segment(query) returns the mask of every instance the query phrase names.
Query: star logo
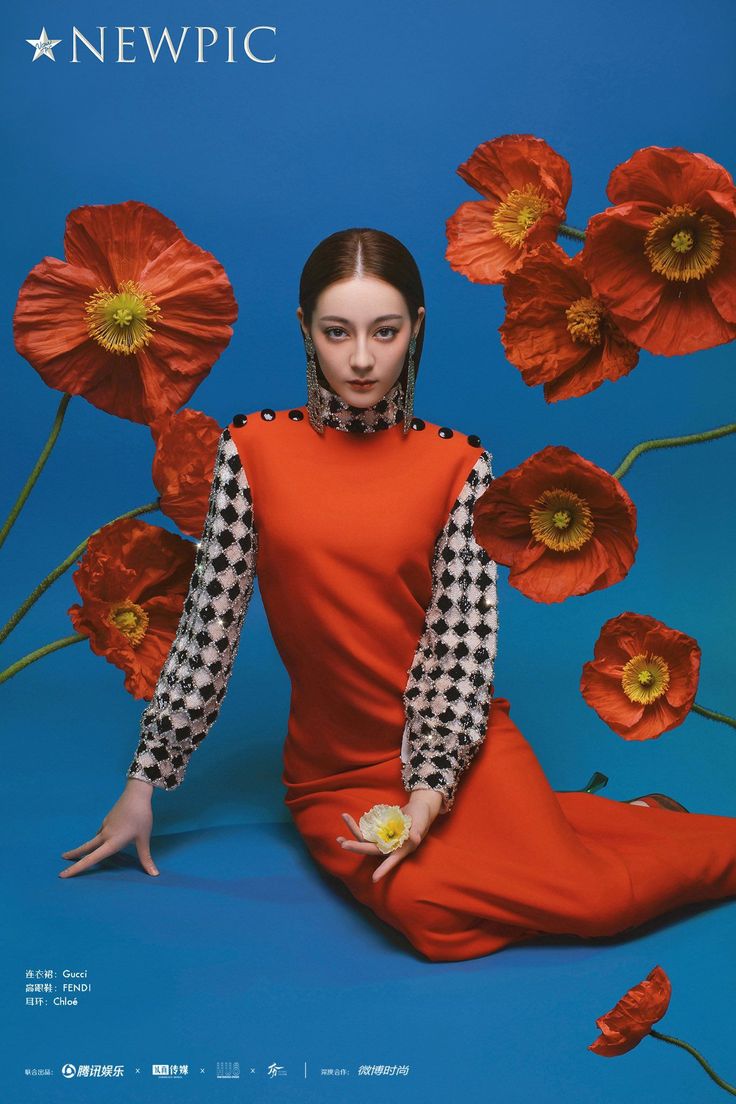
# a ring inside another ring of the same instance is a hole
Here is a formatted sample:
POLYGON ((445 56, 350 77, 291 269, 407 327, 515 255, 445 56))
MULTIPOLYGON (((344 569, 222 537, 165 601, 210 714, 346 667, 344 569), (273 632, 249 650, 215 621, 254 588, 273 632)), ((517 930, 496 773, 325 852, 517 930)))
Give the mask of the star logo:
POLYGON ((40 56, 46 56, 55 61, 53 52, 53 48, 61 42, 61 40, 49 40, 45 27, 43 27, 40 37, 36 40, 26 39, 27 43, 34 47, 35 52, 32 60, 35 62, 40 56))

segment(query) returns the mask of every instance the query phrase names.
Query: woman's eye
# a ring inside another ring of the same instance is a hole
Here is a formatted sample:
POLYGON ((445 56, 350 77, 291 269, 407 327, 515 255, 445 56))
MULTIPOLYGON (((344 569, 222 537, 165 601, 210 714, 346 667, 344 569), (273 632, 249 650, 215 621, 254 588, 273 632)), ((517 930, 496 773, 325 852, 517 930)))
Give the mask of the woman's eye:
MULTIPOLYGON (((383 340, 390 339, 398 333, 398 328, 390 326, 383 326, 375 333, 383 340)), ((338 337, 346 333, 343 327, 337 326, 332 326, 324 330, 325 335, 329 337, 338 337)))

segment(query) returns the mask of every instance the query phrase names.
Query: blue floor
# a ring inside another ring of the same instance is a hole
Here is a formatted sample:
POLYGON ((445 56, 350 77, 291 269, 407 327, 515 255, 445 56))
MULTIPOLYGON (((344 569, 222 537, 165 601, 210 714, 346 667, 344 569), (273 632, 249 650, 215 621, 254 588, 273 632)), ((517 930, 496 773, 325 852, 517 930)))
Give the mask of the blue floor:
MULTIPOLYGON (((20 678, 7 690, 17 701, 13 727, 26 735, 10 745, 5 765, 17 782, 11 823, 23 826, 3 864, 11 891, 5 961, 7 1029, 6 1096, 16 1104, 93 1099, 190 1102, 291 1100, 480 1101, 611 1104, 644 1096, 685 1104, 719 1099, 721 1092, 684 1050, 650 1039, 618 1059, 604 1059, 586 1050, 598 1033, 594 1020, 659 963, 673 982, 672 1004, 659 1029, 695 1044, 722 1076, 734 1078, 730 1005, 736 973, 733 949, 734 901, 678 909, 624 937, 585 941, 551 937, 464 963, 430 963, 314 865, 280 802, 279 746, 257 741, 238 751, 232 728, 242 707, 241 692, 257 675, 250 671, 238 683, 206 753, 200 748, 179 791, 155 794, 152 852, 162 875, 153 879, 142 871, 132 846, 74 879, 60 880, 61 852, 88 839, 116 796, 128 750, 111 716, 108 735, 123 749, 103 755, 91 732, 96 709, 90 697, 78 706, 81 733, 56 722, 60 738, 43 771, 34 777, 28 758, 35 726, 52 726, 62 690, 51 678, 48 697, 24 723, 20 678), (24 971, 37 969, 86 970, 92 988, 76 1006, 24 1007, 24 971), (123 1080, 62 1082, 61 1068, 66 1062, 124 1064, 123 1080), (152 1079, 152 1063, 188 1064, 187 1075, 152 1079), (358 1075, 360 1065, 408 1066, 406 1074, 358 1075), (240 1080, 217 1080, 217 1062, 240 1062, 240 1080), (52 1067, 52 1078, 23 1076, 24 1067, 52 1067)), ((97 668, 97 683, 115 680, 119 674, 106 665, 97 668)), ((632 796, 610 780, 606 796, 632 796)), ((99 661, 90 656, 82 665, 91 673, 99 661)), ((256 713, 254 729, 268 721, 256 713)))

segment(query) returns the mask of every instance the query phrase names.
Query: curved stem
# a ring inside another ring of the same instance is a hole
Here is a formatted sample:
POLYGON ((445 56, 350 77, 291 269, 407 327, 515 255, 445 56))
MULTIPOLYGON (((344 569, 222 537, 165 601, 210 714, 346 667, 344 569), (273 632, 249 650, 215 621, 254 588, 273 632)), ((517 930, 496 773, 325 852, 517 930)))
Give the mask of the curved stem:
POLYGON ((649 1033, 654 1037, 672 1044, 680 1046, 694 1056, 700 1063, 708 1074, 719 1086, 732 1095, 736 1095, 736 1088, 728 1083, 718 1076, 709 1064, 699 1053, 696 1049, 689 1044, 672 1036, 667 1035, 658 1031, 652 1027, 649 1033))
POLYGON ((736 728, 736 720, 728 715, 708 709, 694 702, 690 710, 696 712, 712 720, 719 721, 732 727, 736 728))
POLYGON ((584 241, 586 236, 585 231, 576 228, 563 223, 558 226, 557 231, 558 235, 572 239, 584 241))
MULTIPOLYGON (((50 586, 58 578, 81 556, 87 547, 89 539, 101 530, 105 526, 100 526, 82 542, 55 568, 38 584, 27 598, 9 619, 0 631, 0 643, 2 643, 13 629, 34 604, 50 586)), ((133 509, 104 524, 112 524, 117 521, 154 511, 159 509, 160 498, 152 502, 133 509)))
POLYGON ((31 663, 57 650, 89 638, 83 634, 76 633, 54 641, 26 655, 0 673, 0 683, 5 682, 31 663))
POLYGON ((67 407, 72 397, 70 393, 64 393, 58 407, 55 419, 49 436, 8 517, 0 532, 0 546, 1 548, 42 470, 59 434, 67 407))
POLYGON ((696 443, 717 438, 736 432, 736 423, 731 423, 707 431, 681 436, 648 440, 642 442, 632 448, 612 474, 619 481, 631 466, 636 458, 643 453, 652 449, 677 446, 696 443))

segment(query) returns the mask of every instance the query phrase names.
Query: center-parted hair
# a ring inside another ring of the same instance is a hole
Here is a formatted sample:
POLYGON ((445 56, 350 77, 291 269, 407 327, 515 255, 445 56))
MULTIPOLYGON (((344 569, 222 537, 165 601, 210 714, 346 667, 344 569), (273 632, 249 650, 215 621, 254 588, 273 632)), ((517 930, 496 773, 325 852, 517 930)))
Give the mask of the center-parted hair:
MULTIPOLYGON (((317 300, 322 291, 335 282, 355 276, 371 275, 389 283, 402 294, 406 302, 412 325, 417 321, 419 308, 424 306, 424 291, 418 267, 411 253, 396 237, 378 229, 354 227, 335 232, 320 242, 309 256, 302 271, 299 288, 299 303, 303 312, 305 325, 310 328, 317 300)), ((418 332, 414 357, 414 373, 418 376, 425 331, 424 322, 418 332)), ((405 389, 408 358, 407 352, 400 379, 405 389)), ((318 374, 323 385, 327 383, 318 364, 318 374)))

